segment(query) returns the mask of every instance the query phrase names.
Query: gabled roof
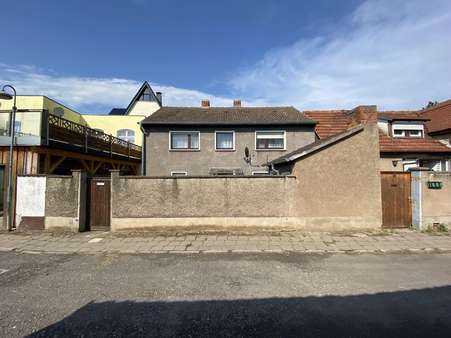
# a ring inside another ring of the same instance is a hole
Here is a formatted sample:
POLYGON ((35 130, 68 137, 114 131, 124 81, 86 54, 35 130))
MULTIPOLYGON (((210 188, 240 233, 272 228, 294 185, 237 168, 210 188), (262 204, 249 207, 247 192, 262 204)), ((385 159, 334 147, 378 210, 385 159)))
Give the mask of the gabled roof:
POLYGON ((337 134, 317 141, 306 146, 300 148, 287 154, 277 158, 267 163, 270 164, 277 164, 295 161, 314 152, 315 152, 332 145, 338 142, 354 135, 364 130, 364 124, 360 124, 347 130, 337 134))
POLYGON ((219 125, 301 125, 313 125, 316 123, 308 118, 302 113, 293 107, 211 107, 207 108, 197 107, 163 107, 142 121, 142 125, 219 125))
POLYGON ((147 81, 144 81, 144 82, 132 99, 126 108, 113 108, 109 113, 109 115, 129 115, 130 112, 134 105, 139 99, 146 89, 148 89, 153 97, 153 101, 157 102, 161 108, 162 104, 157 96, 147 81))
POLYGON ((439 133, 439 132, 451 130, 451 100, 447 100, 429 108, 419 111, 419 114, 430 119, 430 121, 426 123, 427 128, 429 133, 439 133))

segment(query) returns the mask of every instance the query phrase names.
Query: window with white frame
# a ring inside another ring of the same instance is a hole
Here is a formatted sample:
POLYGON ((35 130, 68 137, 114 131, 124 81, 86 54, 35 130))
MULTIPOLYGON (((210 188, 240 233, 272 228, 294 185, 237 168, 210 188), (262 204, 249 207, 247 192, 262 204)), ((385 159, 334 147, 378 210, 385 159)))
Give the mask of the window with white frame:
POLYGON ((285 131, 256 131, 256 150, 284 150, 286 145, 285 144, 285 131))
POLYGON ((131 143, 135 143, 135 134, 134 130, 128 129, 119 129, 117 132, 117 136, 118 138, 131 143))
POLYGON ((22 127, 22 122, 17 120, 15 120, 14 123, 14 133, 17 134, 21 133, 22 127))
POLYGON ((254 176, 267 176, 269 175, 269 171, 267 170, 260 170, 256 171, 253 171, 252 174, 254 176))
POLYGON ((185 171, 171 171, 171 176, 187 176, 187 172, 185 171))
POLYGON ((392 127, 392 131, 393 137, 414 138, 422 138, 423 136, 423 125, 421 124, 415 124, 401 123, 399 124, 393 124, 392 127))
POLYGON ((200 150, 199 134, 201 134, 197 131, 170 131, 170 150, 200 150))
POLYGON ((235 135, 234 131, 216 131, 215 134, 215 149, 218 150, 235 150, 235 135))

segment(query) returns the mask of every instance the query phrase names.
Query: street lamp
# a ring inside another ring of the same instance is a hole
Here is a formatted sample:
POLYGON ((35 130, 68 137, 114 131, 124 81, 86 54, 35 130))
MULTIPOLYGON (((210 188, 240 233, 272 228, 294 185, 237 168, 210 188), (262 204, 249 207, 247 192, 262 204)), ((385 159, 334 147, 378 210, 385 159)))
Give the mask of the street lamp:
POLYGON ((0 99, 4 99, 9 100, 14 99, 13 103, 12 112, 10 120, 10 135, 9 156, 8 173, 7 204, 8 208, 7 225, 7 230, 12 230, 13 224, 13 190, 12 186, 13 172, 13 147, 14 143, 15 121, 16 113, 17 109, 16 104, 16 91, 14 87, 10 85, 4 85, 0 93, 0 99), (14 94, 12 95, 4 90, 7 88, 10 88, 14 94))

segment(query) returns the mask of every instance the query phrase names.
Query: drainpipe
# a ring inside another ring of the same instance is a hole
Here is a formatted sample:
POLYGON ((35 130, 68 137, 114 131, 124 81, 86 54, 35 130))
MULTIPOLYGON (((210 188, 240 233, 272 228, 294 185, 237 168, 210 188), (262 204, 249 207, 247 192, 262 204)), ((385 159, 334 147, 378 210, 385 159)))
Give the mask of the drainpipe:
POLYGON ((276 170, 273 163, 271 163, 271 169, 270 170, 276 173, 277 176, 280 176, 280 174, 279 170, 276 170))
POLYGON ((139 122, 140 128, 141 131, 143 135, 142 146, 141 165, 141 175, 144 176, 146 175, 145 170, 146 172, 146 136, 149 136, 143 127, 141 122, 139 122))

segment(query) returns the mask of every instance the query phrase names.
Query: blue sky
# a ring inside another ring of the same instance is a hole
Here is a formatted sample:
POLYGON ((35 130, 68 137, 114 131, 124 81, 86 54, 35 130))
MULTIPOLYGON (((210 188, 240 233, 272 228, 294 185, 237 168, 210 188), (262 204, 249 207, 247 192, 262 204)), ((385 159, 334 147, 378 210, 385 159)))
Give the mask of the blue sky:
POLYGON ((23 94, 45 94, 87 113, 105 113, 113 106, 125 106, 143 80, 148 80, 157 89, 163 91, 165 103, 175 105, 197 105, 201 98, 210 98, 216 105, 229 105, 233 98, 240 98, 250 105, 293 105, 301 109, 349 108, 358 104, 376 104, 385 109, 418 109, 429 100, 451 99, 451 66, 448 60, 451 50, 451 4, 448 0, 412 1, 391 0, 305 1, 240 0, 217 1, 147 0, 97 1, 17 0, 11 3, 8 15, 2 15, 3 37, 7 49, 0 54, 0 83, 11 82, 23 94))

